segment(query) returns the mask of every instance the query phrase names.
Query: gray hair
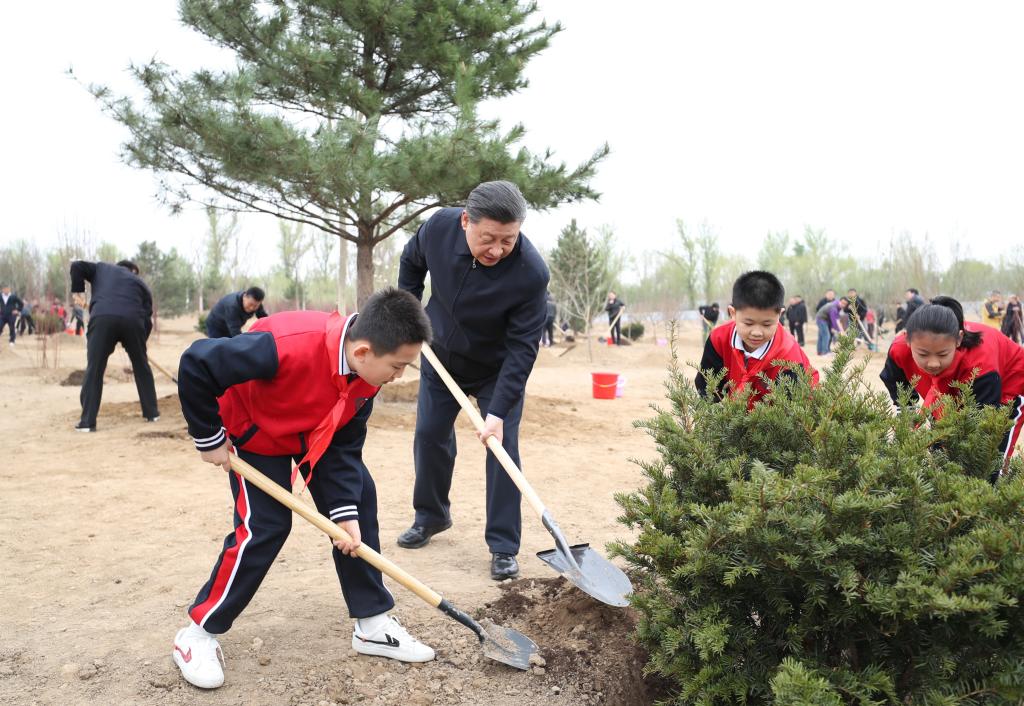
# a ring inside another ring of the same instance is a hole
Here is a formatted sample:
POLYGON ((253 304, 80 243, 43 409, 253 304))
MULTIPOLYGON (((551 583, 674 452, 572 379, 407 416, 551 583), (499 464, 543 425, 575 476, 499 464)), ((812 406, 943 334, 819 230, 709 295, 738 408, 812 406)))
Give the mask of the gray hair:
POLYGON ((485 218, 504 224, 524 222, 526 216, 527 204, 519 189, 514 183, 507 181, 492 181, 479 184, 468 196, 466 204, 466 210, 471 222, 476 223, 485 218))

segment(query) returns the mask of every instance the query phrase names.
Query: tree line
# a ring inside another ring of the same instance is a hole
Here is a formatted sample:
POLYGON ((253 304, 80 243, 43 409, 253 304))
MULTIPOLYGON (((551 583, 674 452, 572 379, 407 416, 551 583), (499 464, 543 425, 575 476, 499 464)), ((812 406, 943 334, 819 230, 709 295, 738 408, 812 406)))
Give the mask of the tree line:
POLYGON ((943 267, 929 238, 916 239, 907 232, 893 238, 884 249, 867 253, 831 238, 824 229, 806 228, 798 237, 786 232, 769 232, 754 257, 726 251, 716 230, 706 222, 694 229, 678 220, 674 245, 669 250, 629 252, 608 226, 589 232, 573 221, 562 230, 548 260, 552 271, 552 292, 562 311, 562 318, 579 332, 602 311, 608 290, 614 290, 625 298, 632 316, 666 320, 677 318, 683 311, 716 301, 724 307, 729 301, 732 283, 742 272, 757 268, 775 272, 785 284, 788 296, 797 294, 814 303, 828 288, 843 291, 855 287, 865 301, 893 316, 907 288, 916 288, 926 296, 946 294, 969 303, 982 301, 992 290, 1024 293, 1024 254, 1007 254, 990 261, 970 257, 960 246, 954 246, 950 265, 943 267))

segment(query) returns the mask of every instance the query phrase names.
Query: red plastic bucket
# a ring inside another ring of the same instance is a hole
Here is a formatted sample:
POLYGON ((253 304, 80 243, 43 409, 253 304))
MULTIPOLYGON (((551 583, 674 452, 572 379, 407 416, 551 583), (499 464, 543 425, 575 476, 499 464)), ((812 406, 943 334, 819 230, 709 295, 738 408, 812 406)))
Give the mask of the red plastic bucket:
POLYGON ((592 375, 592 390, 594 399, 614 399, 616 395, 616 391, 618 379, 618 373, 593 372, 592 375))

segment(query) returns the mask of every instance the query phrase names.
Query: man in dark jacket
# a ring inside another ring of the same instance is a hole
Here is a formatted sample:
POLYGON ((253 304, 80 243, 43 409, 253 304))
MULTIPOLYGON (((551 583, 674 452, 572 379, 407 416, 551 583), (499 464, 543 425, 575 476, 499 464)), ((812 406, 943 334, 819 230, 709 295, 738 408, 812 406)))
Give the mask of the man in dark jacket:
POLYGON ((5 284, 0 289, 0 333, 1 335, 5 326, 9 327, 9 345, 13 348, 15 344, 16 336, 15 326, 18 313, 23 309, 24 305, 21 299, 15 294, 13 294, 9 285, 5 284))
POLYGON ((221 298, 211 310, 206 320, 206 330, 208 338, 216 338, 233 337, 239 335, 242 327, 254 314, 258 319, 268 316, 262 305, 265 294, 261 288, 251 286, 248 290, 230 293, 221 298))
POLYGON ((101 262, 73 261, 70 268, 71 286, 74 304, 84 306, 85 281, 91 282, 90 315, 87 331, 87 366, 80 397, 83 415, 74 429, 84 432, 94 432, 102 395, 103 378, 108 359, 117 343, 121 343, 129 356, 144 418, 154 423, 159 417, 154 380, 147 358, 146 342, 152 329, 152 298, 149 288, 138 275, 138 267, 130 261, 122 260, 117 265, 101 262))
POLYGON ((910 288, 906 290, 905 297, 906 303, 904 313, 904 321, 908 320, 911 314, 926 303, 925 301, 916 288, 910 288))
POLYGON ((815 308, 817 312, 824 306, 832 303, 835 299, 835 291, 832 289, 827 289, 823 297, 819 300, 815 308))
MULTIPOLYGON (((550 275, 538 251, 520 231, 527 204, 515 184, 505 181, 481 183, 468 197, 466 208, 444 208, 435 213, 406 245, 400 261, 399 286, 421 299, 428 272, 431 280, 431 296, 426 308, 434 333, 434 351, 464 392, 475 397, 485 420, 485 431, 477 435, 483 443, 493 434, 518 465, 518 435, 526 382, 536 359, 540 337, 546 316, 545 294, 550 275)), ((422 360, 414 448, 416 478, 413 499, 415 514, 412 527, 400 536, 397 544, 408 549, 426 546, 431 536, 452 526, 449 496, 456 452, 454 422, 461 408, 426 359, 422 360)), ((517 576, 521 529, 520 492, 491 453, 486 460, 486 542, 492 555, 491 575, 496 581, 517 576)))
POLYGON ((698 311, 702 319, 703 335, 703 341, 706 342, 709 335, 716 325, 720 315, 720 306, 716 301, 711 304, 699 306, 698 311))
POLYGON ((804 327, 808 319, 808 314, 806 305, 801 295, 796 295, 790 299, 787 315, 788 325, 790 333, 797 339, 798 343, 801 347, 805 345, 804 331, 804 327))
POLYGON ((545 293, 545 320, 542 335, 542 345, 548 347, 552 346, 554 342, 553 338, 554 324, 557 314, 557 306, 550 292, 545 293))

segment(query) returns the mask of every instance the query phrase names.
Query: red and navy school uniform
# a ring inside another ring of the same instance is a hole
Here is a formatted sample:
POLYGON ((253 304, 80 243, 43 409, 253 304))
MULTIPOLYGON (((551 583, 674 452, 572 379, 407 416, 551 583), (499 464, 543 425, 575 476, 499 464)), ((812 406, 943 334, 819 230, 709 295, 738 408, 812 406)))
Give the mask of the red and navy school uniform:
MULTIPOLYGON (((970 381, 973 375, 972 388, 977 404, 991 406, 1011 405, 1010 413, 1014 423, 1001 443, 1000 449, 1003 453, 1003 470, 1024 428, 1024 349, 1005 336, 997 329, 976 322, 965 322, 965 330, 982 334, 980 344, 972 348, 957 348, 952 364, 936 378, 917 366, 904 332, 897 336, 890 347, 885 365, 880 375, 894 403, 898 402, 898 389, 900 385, 910 387, 910 381, 917 376, 917 383, 912 389, 912 398, 921 400, 925 406, 933 405, 944 394, 956 396, 960 392, 951 383, 970 381)), ((935 408, 934 415, 941 416, 941 408, 935 408)))
MULTIPOLYGON (((333 521, 358 519, 362 542, 376 550, 380 549, 375 485, 361 457, 376 388, 349 371, 343 348, 346 332, 357 315, 344 318, 335 313, 304 311, 279 313, 259 320, 249 332, 236 337, 196 340, 182 356, 179 371, 179 396, 188 428, 198 450, 215 449, 230 439, 240 457, 290 491, 294 477, 292 461, 305 473, 316 508, 333 521)), ((290 532, 293 512, 233 472, 229 474, 234 506, 234 529, 226 538, 213 571, 188 612, 193 621, 211 633, 224 633, 251 600, 290 532)), ((369 617, 388 611, 395 604, 378 570, 362 560, 333 549, 333 559, 351 617, 369 617)))
POLYGON ((780 374, 796 376, 792 371, 773 362, 781 360, 800 364, 811 374, 813 386, 818 383, 819 375, 796 340, 780 323, 771 339, 753 352, 747 352, 736 330, 736 321, 731 321, 723 326, 713 329, 706 342, 698 374, 695 381, 700 396, 707 397, 707 382, 702 371, 718 373, 724 368, 728 370, 715 394, 719 400, 724 395, 726 386, 731 383, 731 394, 737 394, 748 386, 754 388, 748 402, 751 409, 768 391, 768 387, 762 378, 762 374, 774 382, 780 374))

